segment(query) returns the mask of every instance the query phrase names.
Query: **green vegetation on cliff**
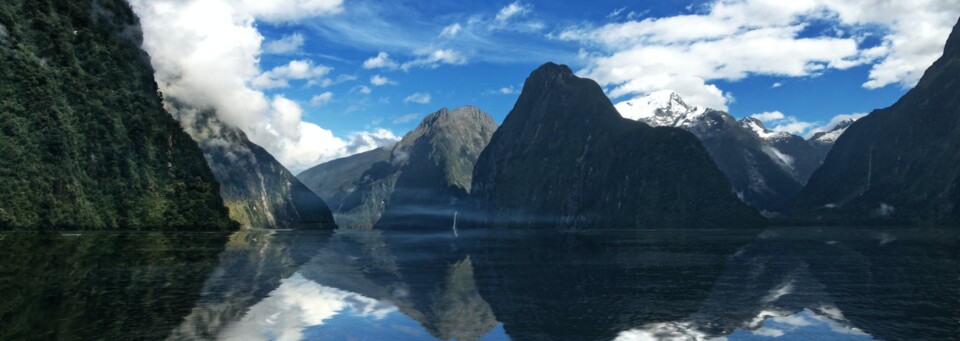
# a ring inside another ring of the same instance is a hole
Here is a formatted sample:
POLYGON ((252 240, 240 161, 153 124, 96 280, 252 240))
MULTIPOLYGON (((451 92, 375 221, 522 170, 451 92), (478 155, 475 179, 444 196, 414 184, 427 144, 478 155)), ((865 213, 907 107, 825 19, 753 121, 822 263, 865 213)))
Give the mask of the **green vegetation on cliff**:
POLYGON ((140 49, 141 37, 138 20, 123 0, 72 1, 38 0, 7 0, 0 3, 0 172, 0 228, 31 229, 46 228, 95 229, 229 229, 237 226, 229 218, 218 193, 219 188, 197 145, 163 108, 147 55, 140 49))

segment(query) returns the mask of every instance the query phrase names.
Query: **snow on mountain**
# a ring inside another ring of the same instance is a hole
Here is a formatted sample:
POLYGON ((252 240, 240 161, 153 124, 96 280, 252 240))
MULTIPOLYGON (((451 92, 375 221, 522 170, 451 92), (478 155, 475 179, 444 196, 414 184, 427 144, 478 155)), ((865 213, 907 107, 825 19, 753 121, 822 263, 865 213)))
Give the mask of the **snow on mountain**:
POLYGON ((655 127, 661 126, 681 128, 697 136, 713 158, 718 167, 728 178, 736 191, 744 202, 761 209, 776 208, 801 189, 815 169, 819 166, 825 153, 821 153, 819 147, 801 137, 785 132, 779 132, 767 129, 760 120, 750 117, 738 120, 726 112, 692 106, 684 102, 682 98, 674 92, 668 90, 655 92, 648 95, 619 103, 614 105, 623 117, 643 122, 655 127))
POLYGON ((794 135, 786 132, 779 132, 770 130, 766 128, 760 120, 751 117, 747 117, 740 121, 741 125, 750 130, 756 133, 757 136, 764 140, 770 140, 785 139, 789 138, 794 135))
POLYGON ((832 144, 854 123, 856 119, 848 119, 838 123, 825 132, 819 132, 814 135, 810 138, 810 141, 814 141, 818 143, 828 144, 832 144))
POLYGON ((646 96, 633 99, 618 103, 614 106, 622 116, 626 118, 640 121, 654 127, 663 126, 680 127, 689 124, 704 114, 705 109, 686 104, 678 94, 669 90, 662 90, 650 94, 646 96))

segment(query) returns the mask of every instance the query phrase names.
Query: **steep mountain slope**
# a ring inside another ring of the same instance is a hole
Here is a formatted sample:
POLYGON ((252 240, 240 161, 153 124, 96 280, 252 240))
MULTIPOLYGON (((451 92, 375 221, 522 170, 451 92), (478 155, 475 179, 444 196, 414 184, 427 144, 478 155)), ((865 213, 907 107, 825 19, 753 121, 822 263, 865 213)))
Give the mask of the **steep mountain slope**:
POLYGON ((575 76, 568 67, 548 62, 533 72, 527 79, 518 101, 477 161, 473 181, 473 198, 483 214, 478 224, 523 227, 602 228, 680 226, 688 227, 731 226, 756 223, 762 220, 756 212, 739 201, 728 182, 716 167, 698 140, 690 133, 675 128, 652 128, 645 124, 622 118, 596 82, 575 76))
POLYGON ((822 161, 822 153, 802 138, 788 133, 769 131, 759 120, 748 118, 738 121, 733 116, 721 111, 690 106, 677 94, 669 91, 662 91, 640 98, 619 103, 615 106, 624 117, 640 121, 655 127, 665 126, 681 128, 691 132, 699 138, 719 168, 727 177, 742 200, 753 207, 763 210, 775 209, 800 191, 810 176, 822 161))
POLYGON ((149 60, 140 47, 141 37, 138 20, 125 2, 120 0, 83 1, 11 0, 0 3, 0 172, 0 228, 34 229, 39 228, 100 229, 126 230, 171 229, 221 230, 236 228, 217 193, 219 186, 208 168, 197 145, 163 109, 149 60))
POLYGON ((852 223, 877 223, 960 224, 960 157, 960 22, 948 38, 943 56, 927 70, 917 85, 891 107, 875 111, 852 124, 836 142, 823 164, 787 211, 793 218, 813 222, 852 223))
POLYGON ((389 151, 389 156, 384 152, 372 152, 322 164, 300 174, 301 179, 321 194, 334 210, 334 215, 339 225, 346 228, 372 228, 375 224, 381 227, 450 225, 455 215, 454 204, 470 192, 474 163, 498 126, 489 115, 475 107, 468 106, 451 110, 443 109, 428 116, 389 151), (355 171, 368 164, 364 172, 355 171))
POLYGON ((297 175, 299 179, 326 202, 333 210, 338 208, 334 204, 339 205, 345 197, 355 190, 354 183, 362 177, 364 172, 376 163, 390 161, 391 147, 382 147, 376 149, 323 163, 313 167, 297 175))
POLYGON ((221 184, 220 194, 229 210, 230 216, 245 228, 296 229, 327 229, 336 228, 332 214, 326 204, 263 148, 251 142, 241 130, 228 126, 217 119, 213 111, 200 111, 178 107, 175 100, 168 100, 168 110, 179 119, 186 130, 199 144, 214 175, 221 184))

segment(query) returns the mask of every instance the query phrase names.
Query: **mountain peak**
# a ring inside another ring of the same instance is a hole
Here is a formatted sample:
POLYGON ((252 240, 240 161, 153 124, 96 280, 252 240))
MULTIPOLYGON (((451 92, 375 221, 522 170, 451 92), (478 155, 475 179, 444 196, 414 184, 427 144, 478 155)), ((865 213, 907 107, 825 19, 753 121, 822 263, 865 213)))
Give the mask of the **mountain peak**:
POLYGON ((551 62, 547 62, 539 67, 534 71, 532 72, 531 77, 546 78, 555 78, 565 76, 573 76, 574 74, 572 70, 566 65, 562 64, 558 64, 551 62))
POLYGON ((681 96, 672 90, 662 90, 660 91, 652 92, 645 96, 636 98, 619 103, 615 106, 619 113, 625 118, 636 120, 646 123, 651 126, 670 126, 675 127, 680 126, 702 115, 705 110, 695 106, 691 106, 684 102, 681 96))

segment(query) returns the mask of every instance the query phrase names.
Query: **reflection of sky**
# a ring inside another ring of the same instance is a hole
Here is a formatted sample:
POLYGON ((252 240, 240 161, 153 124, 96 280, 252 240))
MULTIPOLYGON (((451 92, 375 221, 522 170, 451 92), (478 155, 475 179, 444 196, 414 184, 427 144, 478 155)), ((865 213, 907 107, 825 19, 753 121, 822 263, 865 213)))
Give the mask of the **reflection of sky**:
POLYGON ((790 315, 769 311, 762 311, 753 322, 744 327, 738 328, 728 336, 711 336, 698 330, 691 322, 670 322, 650 324, 641 328, 623 332, 617 337, 616 341, 670 340, 674 341, 689 340, 710 340, 714 341, 725 340, 733 341, 740 340, 848 340, 875 340, 871 336, 852 326, 843 317, 839 310, 834 307, 820 307, 816 312, 808 309, 790 315))
MULTIPOLYGON (((399 312, 393 304, 334 288, 321 285, 305 278, 298 273, 281 281, 280 286, 270 293, 267 297, 250 308, 241 320, 234 323, 226 328, 219 338, 225 340, 359 340, 436 340, 416 321, 399 312)), ((490 341, 509 340, 504 331, 502 325, 498 325, 490 334, 481 339, 490 341)))

